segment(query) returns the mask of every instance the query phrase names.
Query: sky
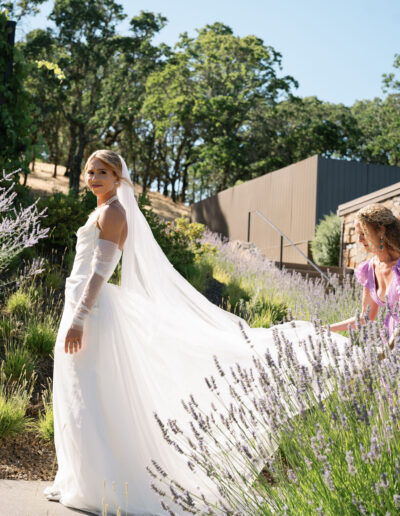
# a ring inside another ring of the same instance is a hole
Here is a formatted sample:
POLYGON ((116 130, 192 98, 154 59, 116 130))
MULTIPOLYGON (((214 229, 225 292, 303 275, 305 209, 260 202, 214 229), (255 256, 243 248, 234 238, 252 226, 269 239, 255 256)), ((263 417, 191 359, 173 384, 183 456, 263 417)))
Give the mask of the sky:
MULTIPOLYGON (((177 42, 181 33, 185 32, 194 37, 197 29, 218 21, 231 27, 235 35, 242 36, 253 34, 282 54, 282 75, 292 75, 299 83, 299 88, 293 92, 300 96, 315 96, 324 101, 351 105, 357 100, 382 97, 382 74, 394 72, 393 63, 396 53, 400 53, 400 0, 209 0, 120 0, 128 17, 119 27, 119 33, 128 34, 128 20, 143 10, 160 13, 168 19, 167 25, 155 39, 155 43, 164 42, 171 46, 177 42)), ((17 39, 21 40, 33 28, 52 26, 47 19, 54 1, 50 0, 41 6, 40 14, 23 18, 17 30, 17 39)))

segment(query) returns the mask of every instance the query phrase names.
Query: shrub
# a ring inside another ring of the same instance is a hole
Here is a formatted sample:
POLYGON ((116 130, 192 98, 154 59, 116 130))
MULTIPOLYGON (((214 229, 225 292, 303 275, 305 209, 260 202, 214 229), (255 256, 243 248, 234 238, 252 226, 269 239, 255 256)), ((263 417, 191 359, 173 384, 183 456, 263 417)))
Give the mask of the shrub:
POLYGON ((158 243, 169 260, 178 271, 187 279, 191 271, 191 265, 200 260, 201 256, 212 251, 211 246, 202 244, 199 240, 204 232, 204 225, 197 223, 190 223, 188 218, 182 217, 178 218, 173 222, 164 222, 155 214, 151 208, 151 202, 146 193, 138 197, 138 205, 150 226, 154 236, 158 243))
POLYGON ((250 294, 242 285, 240 279, 233 277, 223 289, 222 295, 225 301, 225 303, 229 301, 229 304, 232 308, 234 312, 240 312, 238 305, 241 303, 249 302, 250 298, 250 294))
POLYGON ((13 345, 5 348, 4 371, 6 378, 10 380, 19 381, 24 375, 30 380, 35 370, 35 362, 30 353, 29 350, 19 345, 13 345))
POLYGON ((19 318, 27 315, 27 314, 32 308, 33 304, 33 300, 31 295, 23 289, 21 288, 12 294, 7 301, 5 311, 19 318))
POLYGON ((34 373, 29 382, 26 378, 20 383, 13 381, 7 380, 4 370, 4 363, 2 362, 0 368, 0 439, 22 433, 29 428, 32 423, 32 419, 26 416, 26 409, 28 408, 33 389, 33 386, 36 379, 36 374, 34 373))
POLYGON ((45 278, 46 286, 53 289, 59 289, 63 287, 64 285, 64 277, 61 271, 57 270, 52 270, 47 273, 45 278))
POLYGON ((40 411, 38 420, 36 424, 36 428, 40 436, 44 439, 50 441, 54 441, 54 423, 52 397, 52 391, 51 384, 48 380, 48 388, 43 392, 42 397, 43 405, 43 409, 44 410, 40 411))
POLYGON ((284 302, 276 301, 258 297, 253 297, 246 305, 246 320, 251 327, 269 327, 284 320, 288 315, 288 307, 284 302))
POLYGON ((8 316, 9 317, 3 317, 0 321, 0 334, 2 338, 9 338, 13 335, 14 335, 17 330, 17 325, 16 325, 14 320, 8 316))
POLYGON ((0 228, 0 272, 6 271, 11 262, 25 249, 33 246, 37 244, 39 240, 46 237, 49 230, 40 226, 40 219, 45 216, 46 209, 38 210, 37 201, 27 207, 23 207, 22 204, 17 205, 16 199, 17 193, 15 190, 16 184, 14 176, 16 171, 7 174, 3 171, 2 177, 0 177, 0 217, 1 221, 0 228))
MULTIPOLYGON (((165 439, 188 463, 187 475, 193 475, 186 486, 184 481, 176 482, 164 464, 147 467, 164 501, 174 500, 184 511, 202 514, 222 513, 254 515, 279 514, 295 515, 318 514, 334 515, 345 514, 399 514, 400 500, 400 438, 399 431, 400 415, 398 399, 400 371, 400 350, 399 341, 391 352, 385 345, 386 360, 378 360, 377 346, 382 343, 379 335, 382 325, 369 321, 359 333, 361 349, 355 353, 353 334, 341 351, 316 322, 316 336, 297 342, 294 333, 291 338, 274 331, 274 344, 279 352, 275 355, 254 350, 254 360, 250 366, 227 367, 215 357, 214 376, 207 377, 207 386, 215 394, 214 402, 207 406, 191 395, 182 401, 190 418, 190 424, 180 425, 180 421, 155 416, 165 439), (206 495, 200 491, 187 489, 193 485, 199 470, 213 482, 219 499, 218 506, 210 505, 206 495), (220 398, 220 392, 228 387, 231 399, 220 398), (304 365, 303 353, 309 357, 310 367, 304 365), (298 355, 294 351, 299 344, 304 351, 298 355), (325 357, 325 350, 330 356, 329 367, 325 357), (259 474, 266 467, 270 475, 259 474)), ((284 326, 290 331, 291 323, 284 326)), ((247 333, 242 329, 244 340, 247 333)))
POLYGON ((56 333, 52 325, 49 320, 40 322, 36 321, 30 322, 24 338, 24 344, 28 350, 29 350, 40 355, 50 355, 53 351, 56 339, 56 333))
POLYGON ((339 265, 340 240, 341 232, 341 222, 339 217, 331 212, 329 215, 325 215, 323 220, 320 221, 316 228, 315 236, 311 244, 312 255, 318 265, 329 266, 335 266, 339 265))
POLYGON ((90 212, 95 208, 97 203, 96 198, 87 188, 78 198, 70 191, 67 195, 59 192, 53 194, 45 198, 40 199, 37 206, 41 208, 47 207, 47 216, 42 225, 50 229, 48 237, 45 241, 39 243, 38 247, 41 252, 48 254, 56 249, 62 252, 66 247, 70 249, 74 247, 76 240, 76 232, 80 226, 84 225, 90 212))
POLYGON ((186 278, 199 292, 203 293, 205 290, 209 281, 212 276, 212 266, 203 261, 192 264, 188 266, 186 272, 187 276, 186 278))

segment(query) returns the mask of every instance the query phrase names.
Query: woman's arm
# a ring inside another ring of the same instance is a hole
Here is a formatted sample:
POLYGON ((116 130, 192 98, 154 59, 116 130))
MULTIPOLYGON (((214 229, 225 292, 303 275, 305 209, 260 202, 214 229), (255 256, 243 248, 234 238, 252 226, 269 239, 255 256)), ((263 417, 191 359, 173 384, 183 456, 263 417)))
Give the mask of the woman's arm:
MULTIPOLYGON (((378 306, 371 297, 369 289, 365 287, 363 288, 362 307, 362 312, 360 317, 360 321, 362 325, 366 325, 365 316, 368 311, 368 319, 372 321, 375 320, 378 310, 378 306)), ((330 326, 331 331, 342 331, 347 330, 349 326, 354 329, 356 328, 356 317, 354 316, 350 318, 331 325, 330 326)))
POLYGON ((81 348, 84 322, 91 310, 98 296, 103 284, 109 280, 115 267, 115 256, 118 251, 118 244, 124 223, 124 217, 120 211, 113 207, 108 206, 101 214, 99 218, 101 223, 101 230, 91 263, 91 273, 75 309, 70 327, 66 335, 65 342, 65 352, 71 352, 76 351, 81 348))

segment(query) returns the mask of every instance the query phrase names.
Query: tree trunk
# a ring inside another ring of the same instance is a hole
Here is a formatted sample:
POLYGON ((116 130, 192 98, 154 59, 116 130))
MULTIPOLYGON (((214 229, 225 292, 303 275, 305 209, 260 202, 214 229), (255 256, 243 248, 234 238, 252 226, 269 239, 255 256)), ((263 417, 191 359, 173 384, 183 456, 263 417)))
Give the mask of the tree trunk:
POLYGON ((171 200, 172 198, 173 202, 176 202, 176 193, 175 186, 176 180, 174 179, 172 179, 171 184, 171 200))
POLYGON ((164 196, 168 196, 169 195, 168 191, 168 187, 169 185, 168 181, 165 181, 164 184, 163 190, 163 194, 164 196))
POLYGON ((86 142, 82 129, 79 136, 79 142, 77 151, 73 157, 72 162, 70 173, 70 177, 69 186, 73 191, 76 196, 78 195, 79 191, 80 182, 81 166, 85 148, 86 142))
POLYGON ((55 141, 55 145, 54 162, 54 167, 53 178, 56 178, 57 176, 57 169, 59 158, 59 120, 56 127, 55 141))
POLYGON ((71 173, 72 165, 76 149, 77 144, 76 139, 76 130, 75 126, 70 126, 70 144, 68 154, 66 172, 65 170, 64 176, 69 177, 70 177, 71 173))
POLYGON ((188 171, 189 165, 187 165, 185 164, 183 168, 182 182, 182 186, 181 191, 179 197, 181 201, 181 202, 185 202, 186 198, 186 191, 188 184, 188 171))
POLYGON ((26 173, 24 173, 24 179, 23 186, 26 186, 28 174, 26 173))
MULTIPOLYGON (((36 153, 34 151, 32 159, 32 170, 30 171, 34 172, 35 170, 36 157, 36 153)), ((25 182, 24 183, 25 185, 25 182)))

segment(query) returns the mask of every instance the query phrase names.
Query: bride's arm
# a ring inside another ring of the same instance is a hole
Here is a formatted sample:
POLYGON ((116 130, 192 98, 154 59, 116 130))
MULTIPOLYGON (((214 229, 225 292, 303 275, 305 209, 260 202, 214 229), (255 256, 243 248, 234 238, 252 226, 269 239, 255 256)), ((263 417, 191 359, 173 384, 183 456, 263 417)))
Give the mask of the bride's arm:
MULTIPOLYGON (((368 312, 368 319, 372 321, 375 319, 379 308, 377 304, 373 300, 368 289, 365 286, 363 289, 362 308, 362 312, 360 317, 360 321, 362 325, 366 325, 365 316, 368 312), (368 311, 369 306, 369 313, 368 311)), ((347 330, 349 326, 354 329, 356 328, 356 317, 354 316, 348 319, 338 322, 331 325, 330 326, 331 331, 342 331, 347 330)))
POLYGON ((65 352, 73 352, 74 347, 76 352, 78 347, 81 348, 84 323, 100 292, 102 285, 109 280, 112 275, 116 265, 115 258, 118 252, 118 245, 124 222, 123 214, 116 208, 107 205, 100 216, 99 221, 101 229, 98 241, 93 256, 91 264, 91 272, 84 289, 75 309, 71 325, 67 333, 65 341, 65 352))

